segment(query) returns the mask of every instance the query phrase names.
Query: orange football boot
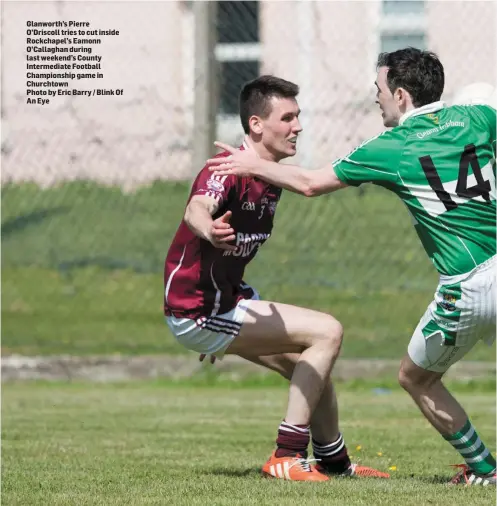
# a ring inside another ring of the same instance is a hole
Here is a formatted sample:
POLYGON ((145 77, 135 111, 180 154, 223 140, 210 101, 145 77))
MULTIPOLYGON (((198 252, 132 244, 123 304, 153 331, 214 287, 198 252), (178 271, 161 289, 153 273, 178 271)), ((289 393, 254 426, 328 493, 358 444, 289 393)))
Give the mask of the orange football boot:
POLYGON ((316 467, 317 471, 321 473, 329 476, 344 477, 361 477, 384 478, 390 478, 390 474, 369 467, 363 466, 353 463, 347 470, 340 474, 328 473, 324 467, 318 464, 316 467))
POLYGON ((315 466, 309 463, 315 459, 304 458, 299 454, 292 456, 287 456, 279 458, 275 456, 275 451, 261 469, 264 476, 296 481, 329 481, 328 477, 317 470, 315 466))

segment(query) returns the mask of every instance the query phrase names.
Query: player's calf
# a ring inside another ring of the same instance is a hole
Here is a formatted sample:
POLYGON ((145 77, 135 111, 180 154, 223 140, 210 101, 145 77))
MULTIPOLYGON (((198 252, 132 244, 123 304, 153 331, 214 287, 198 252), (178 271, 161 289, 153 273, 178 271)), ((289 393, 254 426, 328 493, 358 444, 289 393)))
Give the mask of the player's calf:
POLYGON ((486 477, 494 475, 496 468, 496 461, 479 436, 463 408, 444 386, 441 380, 441 373, 425 370, 414 364, 409 357, 405 357, 402 363, 399 378, 401 384, 409 393, 427 419, 439 432, 442 436, 461 456, 465 461, 471 476, 486 477))

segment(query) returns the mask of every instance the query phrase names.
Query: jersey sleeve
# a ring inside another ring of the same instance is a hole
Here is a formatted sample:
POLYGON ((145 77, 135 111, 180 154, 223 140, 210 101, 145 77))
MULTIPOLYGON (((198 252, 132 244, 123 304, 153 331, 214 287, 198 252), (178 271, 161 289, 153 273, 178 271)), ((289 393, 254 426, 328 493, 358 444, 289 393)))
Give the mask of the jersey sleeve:
POLYGON ((198 175, 192 186, 191 197, 197 195, 211 197, 218 201, 219 205, 221 205, 229 201, 230 197, 236 190, 237 180, 236 176, 217 176, 208 170, 208 166, 205 166, 198 175))
POLYGON ((333 167, 337 176, 343 183, 353 186, 358 186, 364 183, 371 182, 383 186, 387 186, 395 183, 398 178, 398 166, 403 147, 403 141, 398 135, 394 135, 390 131, 383 133, 364 142, 347 155, 333 162, 333 167))

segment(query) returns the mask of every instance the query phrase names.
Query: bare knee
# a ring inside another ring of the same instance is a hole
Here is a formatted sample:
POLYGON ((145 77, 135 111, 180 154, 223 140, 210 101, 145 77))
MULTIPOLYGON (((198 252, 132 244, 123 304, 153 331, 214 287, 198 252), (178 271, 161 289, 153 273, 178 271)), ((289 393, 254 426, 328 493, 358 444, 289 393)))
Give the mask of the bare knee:
POLYGON ((316 326, 316 334, 312 344, 319 344, 338 352, 341 347, 343 339, 343 327, 340 322, 330 315, 325 315, 319 325, 316 326))
POLYGON ((332 317, 331 318, 330 316, 331 320, 329 323, 329 334, 331 339, 340 347, 342 343, 343 339, 344 330, 342 325, 339 321, 332 317))
POLYGON ((398 376, 398 380, 399 384, 402 388, 408 392, 413 388, 413 384, 412 379, 408 373, 408 372, 404 370, 401 368, 399 371, 398 376))
POLYGON ((412 395, 429 391, 435 383, 441 381, 441 374, 424 370, 416 366, 411 367, 403 362, 398 373, 398 382, 402 388, 412 395))

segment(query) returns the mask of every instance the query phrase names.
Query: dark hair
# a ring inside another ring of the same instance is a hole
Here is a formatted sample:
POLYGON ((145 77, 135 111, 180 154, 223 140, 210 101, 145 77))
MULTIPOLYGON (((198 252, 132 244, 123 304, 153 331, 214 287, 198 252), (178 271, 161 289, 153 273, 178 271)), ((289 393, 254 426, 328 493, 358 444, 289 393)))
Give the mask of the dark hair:
POLYGON ((387 75, 387 81, 389 88, 392 93, 398 88, 404 88, 411 95, 414 107, 419 107, 440 100, 444 87, 444 69, 442 64, 434 52, 424 51, 411 47, 403 49, 379 54, 377 64, 377 68, 385 66, 389 69, 387 75))
POLYGON ((297 96, 299 92, 299 86, 293 83, 271 75, 263 75, 249 82, 245 83, 240 93, 239 102, 239 110, 241 122, 245 133, 249 134, 249 119, 252 115, 256 115, 262 118, 267 118, 271 111, 271 106, 270 102, 272 97, 289 98, 293 98, 297 96))

